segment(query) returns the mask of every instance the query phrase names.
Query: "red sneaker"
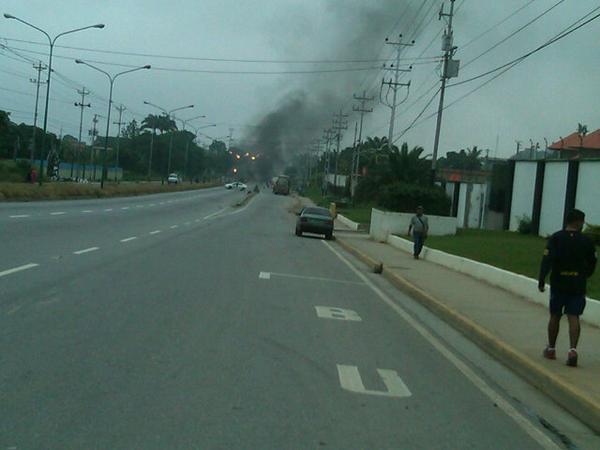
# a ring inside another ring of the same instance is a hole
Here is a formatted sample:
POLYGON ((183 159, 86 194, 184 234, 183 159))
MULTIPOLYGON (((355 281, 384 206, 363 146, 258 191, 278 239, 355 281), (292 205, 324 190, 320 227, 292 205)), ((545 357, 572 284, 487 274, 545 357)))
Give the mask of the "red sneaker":
POLYGON ((577 351, 573 349, 571 349, 568 354, 568 358, 566 364, 568 366, 573 367, 577 367, 577 363, 578 357, 577 351))
POLYGON ((546 347, 543 352, 544 359, 545 358, 551 360, 555 360, 556 358, 556 352, 554 348, 546 347))

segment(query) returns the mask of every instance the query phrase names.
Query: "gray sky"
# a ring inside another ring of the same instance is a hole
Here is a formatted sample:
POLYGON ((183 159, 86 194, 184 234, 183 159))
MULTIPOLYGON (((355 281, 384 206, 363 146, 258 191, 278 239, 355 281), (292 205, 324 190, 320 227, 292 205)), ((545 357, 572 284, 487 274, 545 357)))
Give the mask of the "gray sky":
MULTIPOLYGON (((398 24, 390 36, 414 34, 416 25, 422 24, 415 46, 402 53, 407 62, 421 54, 444 25, 435 18, 442 0, 235 0, 176 0, 169 2, 150 0, 90 1, 4 0, 0 12, 8 12, 54 33, 99 22, 107 24, 105 30, 91 30, 63 37, 57 45, 125 52, 206 58, 284 60, 378 59, 392 54, 382 43, 394 24, 398 24)), ((474 145, 494 151, 499 135, 499 156, 509 156, 515 149, 515 140, 553 141, 574 131, 578 122, 586 123, 592 131, 600 126, 595 106, 598 93, 600 19, 550 47, 541 51, 477 92, 445 111, 441 145, 442 152, 474 145)), ((252 136, 252 129, 244 126, 259 124, 264 116, 278 109, 291 92, 308 92, 312 103, 308 113, 318 116, 318 122, 292 118, 285 124, 306 132, 294 134, 294 139, 320 137, 332 113, 342 107, 350 113, 352 94, 366 89, 378 97, 381 71, 275 75, 195 73, 153 70, 125 75, 116 82, 114 98, 127 106, 126 121, 156 111, 142 103, 145 99, 170 109, 194 102, 196 109, 181 113, 182 118, 203 114, 220 126, 204 131, 216 137, 227 136, 229 127, 235 128, 234 137, 252 136)), ((106 77, 60 56, 128 65, 152 64, 154 68, 230 71, 279 71, 379 67, 380 63, 304 64, 193 61, 123 55, 56 48, 55 71, 92 90, 92 110, 86 110, 85 130, 90 129, 92 113, 106 115, 108 88, 106 77)), ((463 65, 558 1, 537 0, 507 22, 463 49, 461 47, 530 0, 456 0, 458 11, 455 18, 455 45, 463 65)), ((600 4, 592 0, 567 0, 510 40, 461 71, 459 81, 492 69, 538 46, 600 4)), ((36 75, 30 64, 12 59, 15 55, 0 50, 0 89, 0 108, 14 111, 13 121, 32 123, 35 87, 27 79, 36 75)), ((77 136, 80 112, 72 104, 78 100, 74 84, 53 77, 50 129, 77 136)), ((414 103, 437 79, 435 63, 417 65, 404 80, 413 80, 409 98, 399 109, 396 132, 405 130, 435 92, 414 103)), ((42 34, 17 22, 1 18, 0 38, 43 42, 42 34)), ((400 140, 432 150, 435 119, 429 119, 411 130, 400 140)), ((365 134, 387 135, 389 109, 376 102, 365 123, 365 134)), ((29 52, 47 52, 46 46, 0 39, 5 44, 29 58, 46 58, 29 52)), ((488 79, 483 79, 447 90, 448 104, 488 79)), ((437 38, 423 56, 440 56, 440 42, 437 38)), ((351 115, 344 142, 351 143, 356 115, 351 115)), ((119 66, 102 65, 110 73, 125 69, 119 66)), ((437 107, 437 98, 423 116, 428 116, 437 107)))

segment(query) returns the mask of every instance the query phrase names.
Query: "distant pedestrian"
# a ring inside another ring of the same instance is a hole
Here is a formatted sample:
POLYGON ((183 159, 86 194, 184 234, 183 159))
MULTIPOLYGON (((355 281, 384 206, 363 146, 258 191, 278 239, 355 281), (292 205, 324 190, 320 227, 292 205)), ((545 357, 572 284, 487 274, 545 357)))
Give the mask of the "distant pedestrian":
POLYGON ((414 258, 419 259, 424 243, 428 235, 429 230, 428 219, 424 214, 424 209, 422 206, 418 206, 416 210, 416 215, 412 217, 409 227, 408 232, 409 237, 412 231, 412 235, 414 243, 414 258))
POLYGON ((556 356, 555 346, 559 330, 560 319, 563 313, 567 315, 569 326, 570 349, 568 355, 567 362, 568 366, 576 367, 578 355, 576 349, 580 334, 580 316, 584 310, 586 302, 586 288, 587 280, 594 272, 597 262, 597 253, 593 242, 587 237, 581 233, 585 222, 585 215, 581 210, 573 209, 567 216, 565 229, 554 234, 549 238, 541 265, 538 286, 540 292, 545 292, 545 279, 550 272, 550 319, 548 325, 548 344, 543 353, 544 358, 555 360, 556 356))

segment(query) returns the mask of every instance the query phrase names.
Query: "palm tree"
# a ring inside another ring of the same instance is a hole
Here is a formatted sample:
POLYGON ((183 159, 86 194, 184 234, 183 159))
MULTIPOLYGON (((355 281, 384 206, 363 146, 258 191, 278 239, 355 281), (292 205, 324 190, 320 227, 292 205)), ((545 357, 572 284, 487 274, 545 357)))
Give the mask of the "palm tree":
POLYGON ((142 129, 151 129, 152 131, 148 163, 148 172, 147 176, 150 180, 151 174, 154 139, 156 134, 156 130, 161 128, 163 122, 159 116, 153 114, 149 114, 142 122, 142 129))

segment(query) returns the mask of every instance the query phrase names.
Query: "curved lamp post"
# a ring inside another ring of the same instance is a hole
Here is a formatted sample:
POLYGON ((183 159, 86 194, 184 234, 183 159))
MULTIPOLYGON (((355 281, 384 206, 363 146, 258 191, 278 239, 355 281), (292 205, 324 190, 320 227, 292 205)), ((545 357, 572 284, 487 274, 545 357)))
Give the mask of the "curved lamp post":
POLYGON ((112 106, 112 99, 114 83, 117 77, 129 73, 141 70, 150 69, 151 65, 147 65, 131 69, 112 75, 102 69, 88 63, 79 59, 74 61, 78 64, 83 64, 107 76, 109 80, 110 84, 109 98, 107 118, 107 122, 104 146, 101 181, 101 188, 103 188, 106 175, 106 156, 108 147, 108 143, 110 123, 110 118, 112 106))
POLYGON ((40 150, 40 164, 39 183, 40 187, 42 185, 43 163, 43 156, 46 139, 46 135, 48 119, 49 98, 52 69, 52 62, 54 45, 57 39, 65 35, 93 28, 102 29, 106 26, 103 24, 97 24, 70 30, 60 33, 53 38, 44 30, 26 21, 10 14, 4 13, 4 17, 7 19, 12 19, 22 23, 42 33, 47 37, 50 47, 48 66, 48 73, 46 85, 46 92, 44 116, 42 143, 40 150))

